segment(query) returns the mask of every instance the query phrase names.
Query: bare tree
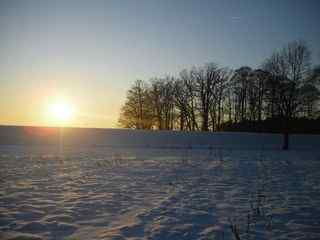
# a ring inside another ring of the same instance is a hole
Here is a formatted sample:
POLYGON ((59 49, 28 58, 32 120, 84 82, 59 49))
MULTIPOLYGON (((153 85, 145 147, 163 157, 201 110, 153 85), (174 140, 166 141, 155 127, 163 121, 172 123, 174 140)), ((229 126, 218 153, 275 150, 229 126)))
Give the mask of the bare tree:
POLYGON ((209 112, 214 102, 214 97, 215 89, 218 83, 220 76, 219 77, 220 70, 216 64, 211 63, 202 68, 197 68, 199 69, 194 68, 191 73, 193 78, 196 83, 196 88, 198 107, 199 113, 201 120, 201 131, 209 131, 209 112))
POLYGON ((150 109, 149 100, 150 100, 147 85, 143 80, 138 80, 134 82, 132 88, 128 90, 127 95, 126 101, 124 105, 121 110, 119 121, 119 125, 127 128, 142 129, 151 129, 153 125, 153 118, 152 109, 150 109))
POLYGON ((310 71, 310 53, 306 45, 300 41, 295 41, 290 43, 279 51, 274 53, 265 63, 264 66, 265 70, 270 72, 276 85, 278 95, 277 104, 279 107, 279 115, 283 120, 284 136, 284 143, 283 148, 288 150, 288 131, 290 119, 297 116, 299 111, 301 108, 301 94, 303 93, 302 89, 303 89, 310 71))
POLYGON ((187 106, 186 105, 187 123, 188 129, 193 131, 198 130, 199 130, 199 126, 197 120, 197 114, 196 110, 197 106, 196 91, 196 83, 194 80, 192 72, 185 69, 180 74, 180 80, 182 83, 184 87, 183 88, 183 92, 185 95, 184 97, 186 98, 187 106))
POLYGON ((240 122, 244 121, 248 119, 247 115, 248 99, 248 93, 250 78, 252 73, 252 69, 249 67, 242 67, 236 70, 235 70, 234 74, 232 78, 234 88, 235 100, 235 122, 241 121, 240 122))
MULTIPOLYGON (((215 79, 214 80, 215 82, 213 90, 213 101, 210 105, 210 112, 212 128, 213 131, 217 130, 221 130, 221 125, 222 123, 225 119, 225 111, 224 111, 226 103, 225 104, 228 91, 230 80, 231 75, 231 71, 225 68, 218 68, 220 69, 216 69, 215 79)), ((228 113, 231 114, 231 112, 228 113)))
POLYGON ((316 119, 320 114, 318 107, 319 103, 320 67, 310 71, 310 53, 306 45, 300 41, 295 41, 276 51, 264 62, 261 69, 254 69, 245 66, 234 71, 219 67, 213 62, 200 67, 195 67, 181 71, 179 77, 175 79, 171 77, 161 78, 153 78, 146 82, 137 80, 127 93, 126 101, 121 110, 119 121, 121 126, 139 129, 176 129, 194 131, 198 130, 207 131, 218 131, 228 126, 243 126, 249 130, 256 129, 256 123, 262 124, 265 119, 277 120, 281 124, 284 135, 284 149, 288 148, 289 134, 289 122, 295 118, 301 118, 316 119))
POLYGON ((175 104, 176 108, 179 112, 178 114, 179 116, 179 129, 182 130, 187 130, 185 129, 191 130, 190 118, 189 107, 189 98, 188 96, 186 87, 184 83, 181 79, 178 79, 174 81, 174 86, 173 90, 175 104))

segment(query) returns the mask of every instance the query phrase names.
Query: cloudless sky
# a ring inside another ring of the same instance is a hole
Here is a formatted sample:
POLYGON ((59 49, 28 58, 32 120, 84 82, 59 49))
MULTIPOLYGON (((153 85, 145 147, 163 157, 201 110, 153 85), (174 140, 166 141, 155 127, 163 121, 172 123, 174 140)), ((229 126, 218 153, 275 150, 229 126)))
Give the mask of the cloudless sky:
POLYGON ((242 0, 126 0, 103 1, 61 0, 50 1, 42 0, 0 0, 0 124, 56 125, 47 114, 48 106, 57 101, 66 102, 74 107, 76 114, 68 125, 86 127, 116 127, 119 110, 125 99, 125 93, 135 79, 147 79, 155 76, 176 75, 183 69, 213 61, 223 66, 234 68, 246 65, 256 67, 276 49, 293 40, 305 40, 313 52, 312 59, 315 64, 320 64, 320 0, 242 0))

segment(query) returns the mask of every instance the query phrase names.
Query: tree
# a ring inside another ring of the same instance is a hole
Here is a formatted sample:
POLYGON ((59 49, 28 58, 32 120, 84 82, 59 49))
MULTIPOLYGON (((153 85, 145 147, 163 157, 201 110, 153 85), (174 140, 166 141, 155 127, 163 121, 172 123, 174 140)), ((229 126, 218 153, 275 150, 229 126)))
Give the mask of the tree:
POLYGON ((234 89, 235 101, 234 105, 235 111, 234 121, 236 122, 240 121, 241 122, 247 120, 247 114, 248 90, 250 79, 252 73, 252 69, 249 67, 242 67, 236 70, 235 70, 234 74, 232 78, 233 84, 234 89))
POLYGON ((179 108, 182 109, 181 103, 186 103, 186 106, 184 107, 186 119, 187 121, 187 128, 192 131, 199 130, 199 126, 197 120, 197 114, 196 109, 197 109, 196 88, 197 88, 196 83, 193 77, 192 71, 189 71, 185 69, 181 72, 180 73, 180 88, 175 90, 179 90, 184 95, 180 97, 176 95, 179 93, 177 92, 175 93, 176 99, 176 101, 180 101, 180 105, 179 108), (182 97, 183 99, 180 98, 182 97))
POLYGON ((288 150, 288 140, 289 124, 290 120, 298 115, 299 110, 302 106, 301 98, 304 98, 300 95, 308 91, 303 91, 306 83, 307 77, 310 71, 310 53, 306 45, 300 41, 295 41, 290 43, 279 51, 274 53, 264 64, 264 68, 271 73, 278 95, 277 93, 278 98, 274 99, 279 107, 279 113, 278 113, 283 120, 285 139, 283 148, 288 150))
POLYGON ((148 92, 147 85, 144 81, 140 80, 136 80, 127 93, 126 101, 124 105, 121 110, 119 121, 120 126, 127 128, 142 129, 151 129, 153 125, 153 117, 152 110, 149 103, 150 101, 150 97, 148 92))
POLYGON ((201 131, 209 131, 209 112, 214 102, 214 97, 215 89, 218 83, 219 79, 219 69, 215 63, 209 63, 205 67, 196 69, 195 67, 191 72, 192 77, 196 83, 196 93, 199 113, 201 120, 201 131))
POLYGON ((320 119, 319 103, 320 67, 316 67, 311 70, 310 53, 304 42, 294 41, 273 53, 262 65, 261 69, 253 69, 247 66, 241 67, 234 71, 220 67, 213 62, 199 67, 195 67, 181 71, 178 78, 169 77, 163 78, 153 78, 146 82, 138 79, 128 91, 125 103, 121 109, 119 121, 121 126, 138 129, 164 129, 169 130, 176 129, 194 131, 220 131, 227 127, 251 131, 270 129, 275 132, 281 129, 284 134, 284 149, 288 148, 289 140, 290 123, 300 123, 308 119, 320 119))
POLYGON ((187 92, 186 86, 183 81, 184 80, 178 79, 174 80, 173 91, 174 96, 175 106, 179 112, 178 114, 179 116, 179 128, 180 130, 184 130, 186 129, 191 130, 190 118, 189 107, 189 98, 187 92))
POLYGON ((149 93, 151 100, 152 107, 154 110, 155 119, 156 123, 156 128, 160 130, 164 129, 168 130, 173 128, 175 118, 174 109, 174 86, 173 79, 169 77, 164 79, 160 79, 156 78, 151 80, 150 88, 149 93))
MULTIPOLYGON (((225 68, 218 68, 220 69, 216 69, 215 80, 215 82, 213 90, 213 101, 210 108, 210 113, 212 125, 212 129, 213 131, 217 130, 221 130, 221 125, 225 118, 224 116, 225 114, 224 110, 226 105, 225 102, 228 92, 229 85, 230 81, 231 71, 225 68)), ((230 111, 229 114, 231 114, 230 111)))

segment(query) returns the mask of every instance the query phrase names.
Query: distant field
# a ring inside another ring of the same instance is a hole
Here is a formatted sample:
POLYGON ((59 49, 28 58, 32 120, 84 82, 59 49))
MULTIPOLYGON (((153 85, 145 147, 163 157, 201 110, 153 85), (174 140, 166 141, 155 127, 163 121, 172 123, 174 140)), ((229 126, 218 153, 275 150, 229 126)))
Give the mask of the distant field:
MULTIPOLYGON (((37 145, 92 146, 126 147, 159 148, 212 148, 235 149, 275 149, 273 150, 281 149, 283 141, 283 136, 279 134, 245 133, 229 132, 191 132, 169 131, 134 130, 122 129, 106 129, 72 128, 55 128, 0 126, 0 145, 29 145, 33 146, 37 145)), ((320 149, 320 135, 296 135, 292 134, 290 137, 290 149, 320 149)))

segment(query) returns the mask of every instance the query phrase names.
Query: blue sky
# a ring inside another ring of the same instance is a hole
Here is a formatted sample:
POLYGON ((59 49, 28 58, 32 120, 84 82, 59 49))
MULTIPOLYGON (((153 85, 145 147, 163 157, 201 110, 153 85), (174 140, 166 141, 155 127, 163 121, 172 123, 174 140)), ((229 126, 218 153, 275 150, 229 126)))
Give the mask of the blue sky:
MULTIPOLYGON (((88 1, 74 0, 58 1, 33 0, 23 1, 0 1, 0 66, 2 86, 0 92, 5 100, 0 104, 0 122, 12 124, 14 117, 3 117, 13 107, 21 109, 28 98, 32 98, 34 102, 45 101, 44 96, 62 96, 73 99, 87 115, 101 116, 98 124, 91 119, 79 119, 75 126, 115 126, 118 111, 124 99, 126 90, 135 79, 147 79, 154 76, 176 75, 181 69, 214 61, 223 66, 235 68, 245 65, 256 67, 277 48, 293 40, 305 40, 313 53, 312 57, 314 63, 320 64, 320 33, 319 29, 320 17, 320 1, 316 0, 301 1, 295 0, 242 0, 209 1, 171 0, 146 0, 88 1)), ((37 115, 30 116, 19 112, 16 124, 46 124, 35 119, 37 115)), ((37 104, 29 105, 30 109, 36 108, 37 104)))

